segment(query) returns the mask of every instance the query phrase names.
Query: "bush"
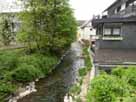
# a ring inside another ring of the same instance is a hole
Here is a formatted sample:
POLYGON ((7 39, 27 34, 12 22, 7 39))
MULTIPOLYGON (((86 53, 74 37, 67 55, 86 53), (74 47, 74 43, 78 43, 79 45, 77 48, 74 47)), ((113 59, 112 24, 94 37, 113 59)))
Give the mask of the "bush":
POLYGON ((75 95, 78 95, 79 94, 81 90, 81 86, 76 84, 72 86, 70 90, 70 94, 71 93, 75 95))
POLYGON ((22 83, 27 82, 34 81, 35 79, 41 77, 42 76, 42 72, 37 68, 36 68, 32 65, 23 64, 21 65, 15 70, 14 71, 11 76, 12 78, 12 80, 19 82, 24 82, 22 83))
POLYGON ((44 74, 45 75, 50 74, 48 73, 52 72, 53 68, 54 68, 58 61, 58 59, 56 57, 52 56, 41 56, 40 59, 40 63, 39 64, 41 69, 44 74))
POLYGON ((127 97, 123 99, 123 102, 136 102, 136 97, 127 97))
POLYGON ((79 76, 83 77, 84 76, 87 74, 87 69, 85 68, 80 68, 79 71, 79 76))
POLYGON ((90 86, 90 90, 89 90, 87 98, 87 102, 116 102, 117 98, 119 97, 123 97, 129 95, 129 85, 126 85, 128 84, 124 81, 120 79, 119 79, 116 77, 108 75, 104 74, 106 75, 101 75, 95 78, 92 82, 90 86))
POLYGON ((113 70, 112 73, 114 75, 118 76, 129 83, 131 85, 135 87, 136 87, 136 67, 130 66, 132 67, 129 67, 126 69, 120 67, 113 70))
POLYGON ((8 98, 8 94, 9 95, 14 92, 15 92, 16 88, 16 86, 11 83, 7 82, 2 82, 1 80, 0 85, 0 102, 4 102, 3 101, 7 96, 8 98))
POLYGON ((4 94, 7 93, 5 94, 10 94, 15 91, 16 88, 15 85, 11 84, 13 83, 6 82, 2 82, 1 80, 0 85, 0 95, 4 94))
POLYGON ((92 66, 92 65, 89 52, 88 51, 88 47, 86 47, 83 49, 83 53, 85 58, 85 66, 87 67, 87 71, 90 71, 92 66))
POLYGON ((129 67, 129 68, 125 70, 125 73, 123 77, 125 77, 125 80, 128 81, 129 84, 135 87, 136 87, 136 67, 129 67))
POLYGON ((42 60, 38 57, 36 57, 36 54, 32 54, 34 55, 27 55, 20 57, 19 61, 19 65, 20 64, 24 63, 22 64, 32 65, 37 68, 40 68, 39 64, 41 61, 42 60))
POLYGON ((123 75, 124 77, 125 72, 124 68, 120 67, 118 67, 112 70, 112 74, 121 78, 123 75))
POLYGON ((0 69, 1 71, 5 70, 3 71, 7 70, 5 71, 9 70, 8 71, 12 70, 16 68, 18 63, 18 55, 14 52, 0 52, 0 69))
POLYGON ((36 68, 40 70, 45 74, 43 75, 46 75, 53 70, 53 66, 57 63, 58 59, 56 57, 52 56, 45 56, 41 54, 34 54, 32 55, 27 55, 23 57, 20 58, 20 63, 24 63, 28 65, 32 65, 36 68))

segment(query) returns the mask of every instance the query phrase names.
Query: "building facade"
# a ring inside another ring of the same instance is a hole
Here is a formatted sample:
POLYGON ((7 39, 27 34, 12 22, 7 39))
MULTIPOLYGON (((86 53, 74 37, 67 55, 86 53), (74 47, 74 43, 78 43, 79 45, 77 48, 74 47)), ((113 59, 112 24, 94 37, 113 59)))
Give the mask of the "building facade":
POLYGON ((82 40, 82 39, 85 40, 90 40, 90 38, 95 36, 96 34, 95 29, 92 29, 92 24, 91 20, 84 20, 86 21, 82 22, 82 24, 80 23, 79 27, 78 25, 78 29, 79 39, 82 40))
POLYGON ((99 37, 100 38, 96 40, 95 55, 94 60, 97 67, 99 67, 107 69, 115 67, 119 65, 127 66, 129 65, 136 64, 136 0, 116 0, 113 4, 108 7, 104 12, 108 12, 106 13, 108 14, 101 17, 96 17, 92 20, 92 24, 95 29, 96 29, 96 33, 99 37))

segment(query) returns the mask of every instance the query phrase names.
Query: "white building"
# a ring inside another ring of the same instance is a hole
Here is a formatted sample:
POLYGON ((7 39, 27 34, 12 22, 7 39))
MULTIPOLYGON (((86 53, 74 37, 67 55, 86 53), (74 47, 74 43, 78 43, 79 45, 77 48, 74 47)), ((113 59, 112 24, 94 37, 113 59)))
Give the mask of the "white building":
POLYGON ((86 40, 90 40, 91 37, 96 35, 96 33, 95 29, 92 28, 91 20, 87 21, 84 21, 84 23, 78 27, 78 40, 85 39, 86 40))

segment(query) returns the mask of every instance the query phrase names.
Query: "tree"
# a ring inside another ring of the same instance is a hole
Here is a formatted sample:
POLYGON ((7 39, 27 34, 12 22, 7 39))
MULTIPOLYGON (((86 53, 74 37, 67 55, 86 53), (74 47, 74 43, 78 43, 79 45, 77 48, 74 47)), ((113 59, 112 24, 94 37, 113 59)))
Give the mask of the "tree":
POLYGON ((0 38, 2 39, 0 39, 3 44, 7 46, 8 45, 13 41, 15 37, 14 28, 15 26, 13 20, 13 15, 9 14, 2 14, 0 20, 0 38))
POLYGON ((68 2, 68 0, 29 0, 26 2, 24 2, 26 10, 22 13, 21 14, 22 24, 22 28, 19 35, 19 40, 23 42, 27 42, 27 44, 31 50, 34 45, 38 50, 42 49, 47 49, 51 51, 58 50, 59 50, 60 53, 60 50, 67 48, 74 39, 76 34, 76 21, 74 17, 73 16, 72 10, 69 5, 68 2))

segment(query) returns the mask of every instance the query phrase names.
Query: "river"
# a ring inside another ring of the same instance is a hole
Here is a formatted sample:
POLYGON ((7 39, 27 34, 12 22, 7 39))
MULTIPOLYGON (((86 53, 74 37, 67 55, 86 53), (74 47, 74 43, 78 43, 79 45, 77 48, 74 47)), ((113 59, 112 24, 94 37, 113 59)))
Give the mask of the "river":
POLYGON ((78 79, 78 69, 84 66, 84 60, 82 58, 82 46, 77 42, 76 42, 72 44, 71 48, 68 52, 64 57, 60 64, 59 64, 53 72, 52 74, 51 74, 46 78, 39 80, 40 81, 36 83, 36 86, 37 92, 33 93, 32 94, 27 96, 17 102, 64 102, 64 96, 68 93, 70 88, 78 79))

